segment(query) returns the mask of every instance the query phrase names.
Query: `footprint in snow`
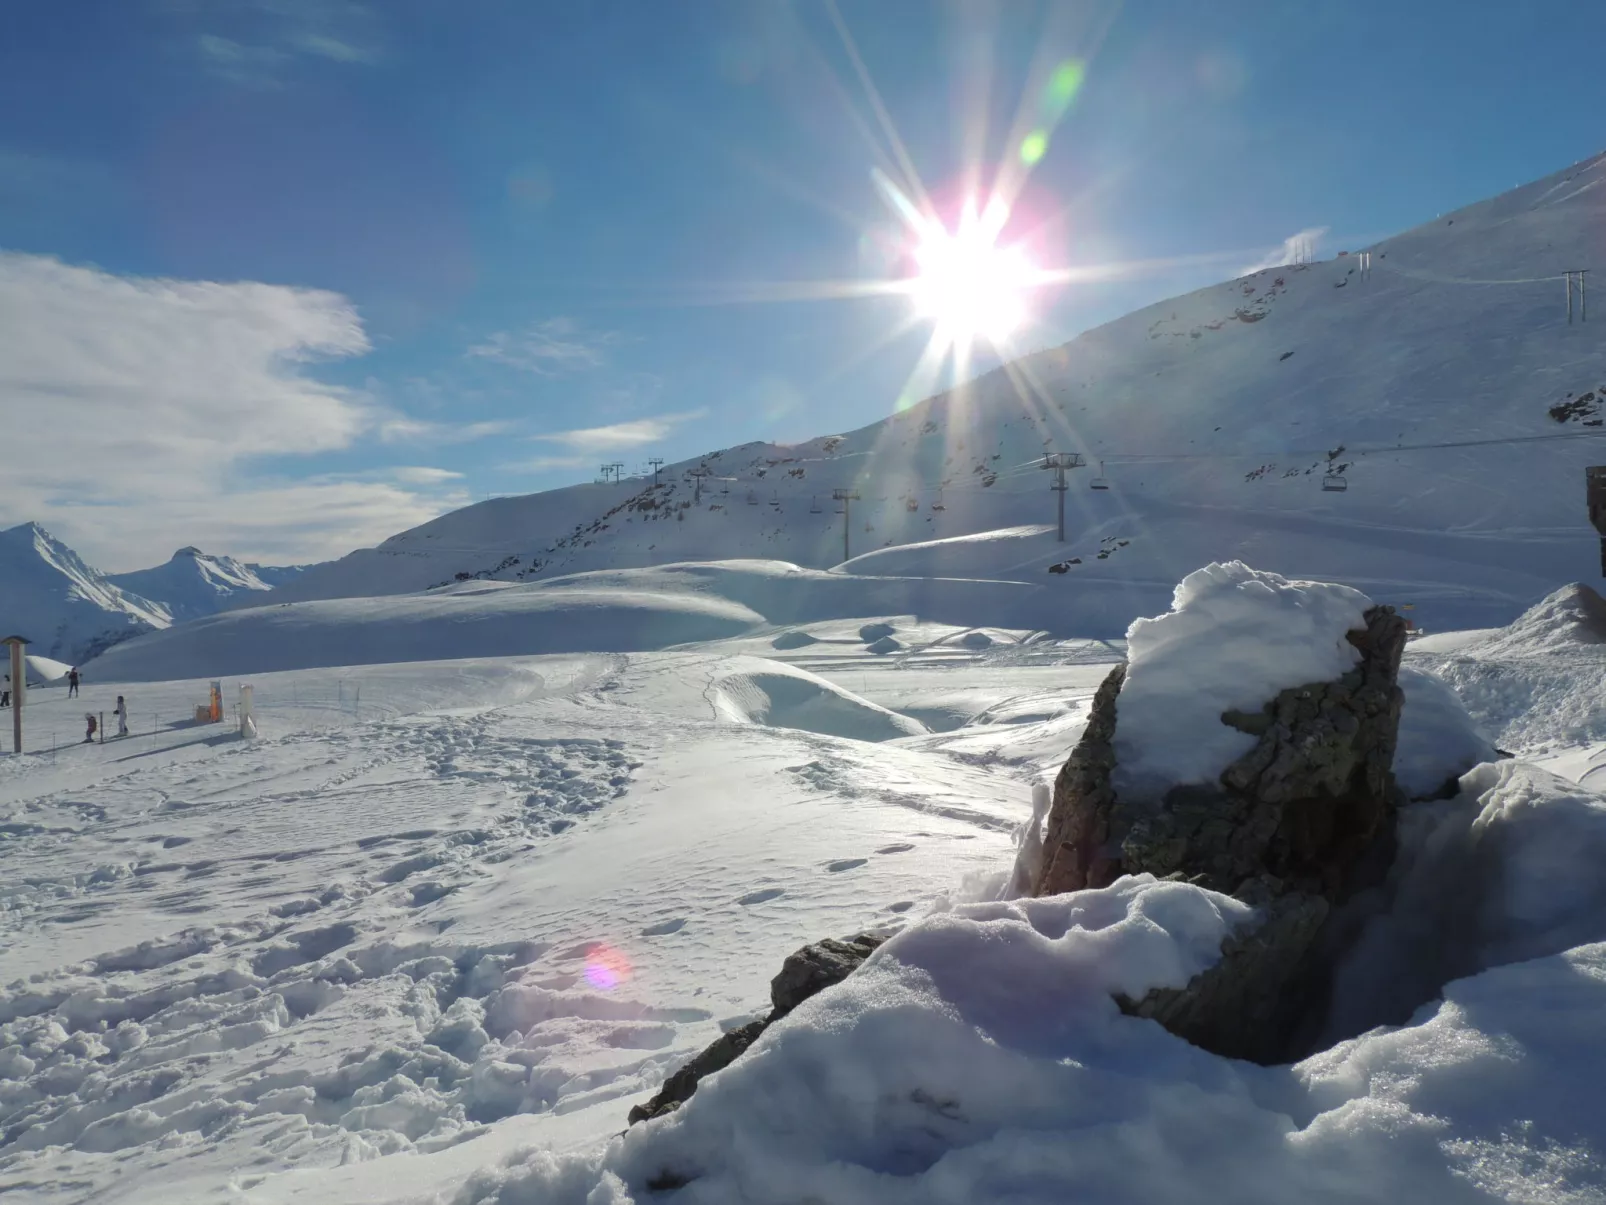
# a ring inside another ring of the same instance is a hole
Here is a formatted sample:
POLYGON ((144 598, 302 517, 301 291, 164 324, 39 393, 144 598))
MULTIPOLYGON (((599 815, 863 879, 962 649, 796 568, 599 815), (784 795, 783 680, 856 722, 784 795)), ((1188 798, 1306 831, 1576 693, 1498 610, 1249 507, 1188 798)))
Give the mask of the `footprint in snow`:
POLYGON ((778 898, 786 894, 783 889, 769 888, 752 892, 738 899, 737 903, 744 906, 754 905, 778 898))
POLYGON ((680 931, 686 923, 686 918, 675 918, 644 928, 641 932, 641 936, 646 937, 671 934, 680 931))
POLYGON ((894 913, 902 913, 907 911, 913 907, 913 901, 898 901, 887 906, 887 910, 894 913))
POLYGON ((866 864, 867 858, 853 858, 834 861, 827 865, 827 871, 834 873, 850 870, 866 864))
POLYGON ((915 848, 914 843, 897 843, 880 848, 875 852, 879 855, 884 855, 893 854, 910 851, 915 848))

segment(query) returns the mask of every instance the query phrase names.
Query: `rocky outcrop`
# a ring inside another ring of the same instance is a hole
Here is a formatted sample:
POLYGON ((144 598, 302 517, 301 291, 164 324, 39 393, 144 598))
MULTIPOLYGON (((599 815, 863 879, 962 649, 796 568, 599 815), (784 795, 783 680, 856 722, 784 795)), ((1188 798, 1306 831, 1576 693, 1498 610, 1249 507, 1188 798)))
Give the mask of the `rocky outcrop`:
POLYGON ((630 1124, 671 1113, 693 1095, 700 1080, 726 1067, 749 1048, 766 1029, 809 998, 845 979, 886 939, 869 934, 861 934, 841 939, 828 939, 805 946, 787 957, 771 984, 771 1011, 769 1015, 723 1035, 667 1079, 659 1092, 646 1103, 632 1107, 627 1118, 630 1124))
POLYGON ((1221 721, 1257 738, 1254 747, 1223 770, 1216 783, 1175 785, 1157 800, 1122 800, 1111 785, 1122 666, 1114 669, 1096 693, 1089 725, 1057 779, 1034 895, 1106 886, 1122 874, 1146 872, 1233 895, 1260 908, 1257 919, 1225 944, 1221 963, 1183 988, 1158 991, 1121 1005, 1216 1053, 1265 1062, 1284 1058, 1320 992, 1319 936, 1333 906, 1360 888, 1382 880, 1392 856, 1395 813, 1401 798, 1391 772, 1403 697, 1396 680, 1406 635, 1405 622, 1388 607, 1374 607, 1365 614, 1366 626, 1347 636, 1361 655, 1355 668, 1338 679, 1286 689, 1256 712, 1226 712, 1221 721))

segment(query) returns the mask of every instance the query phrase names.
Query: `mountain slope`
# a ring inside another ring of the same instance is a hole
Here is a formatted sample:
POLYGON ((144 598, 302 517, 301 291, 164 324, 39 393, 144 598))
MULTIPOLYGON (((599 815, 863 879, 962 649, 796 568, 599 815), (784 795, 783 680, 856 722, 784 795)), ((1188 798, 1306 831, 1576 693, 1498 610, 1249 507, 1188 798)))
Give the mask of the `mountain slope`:
POLYGON ((1239 557, 1284 574, 1345 579, 1386 602, 1411 603, 1425 626, 1501 624, 1556 587, 1594 573, 1598 546, 1584 509, 1582 468, 1606 457, 1606 325, 1568 320, 1560 277, 1606 249, 1606 162, 1599 157, 1373 246, 1369 273, 1358 255, 1262 271, 1142 310, 857 431, 786 447, 752 443, 665 468, 659 480, 580 486, 473 505, 309 572, 284 589, 283 600, 414 591, 466 576, 518 579, 686 560, 757 556, 828 568, 846 559, 833 489, 853 489, 850 554, 992 531, 1000 535, 871 557, 844 567, 850 571, 1013 577, 1059 591, 1073 614, 1090 583, 1113 583, 1163 599, 1176 579, 1206 561, 1239 557), (1082 453, 1089 466, 1070 473, 1066 544, 1055 539, 1051 475, 1038 469, 1044 450, 1082 453), (1100 464, 1109 489, 1089 489, 1100 464), (699 498, 693 471, 708 469, 699 498))
POLYGON ((226 604, 244 600, 238 596, 270 591, 278 581, 291 580, 300 573, 301 567, 278 569, 245 564, 227 556, 205 553, 194 547, 186 547, 177 551, 169 561, 153 568, 121 574, 107 575, 107 580, 123 589, 163 603, 177 622, 214 614, 226 604))
POLYGON ((84 662, 100 651, 131 636, 168 627, 174 619, 165 606, 118 587, 35 522, 0 531, 0 627, 30 639, 29 653, 70 663, 84 662))

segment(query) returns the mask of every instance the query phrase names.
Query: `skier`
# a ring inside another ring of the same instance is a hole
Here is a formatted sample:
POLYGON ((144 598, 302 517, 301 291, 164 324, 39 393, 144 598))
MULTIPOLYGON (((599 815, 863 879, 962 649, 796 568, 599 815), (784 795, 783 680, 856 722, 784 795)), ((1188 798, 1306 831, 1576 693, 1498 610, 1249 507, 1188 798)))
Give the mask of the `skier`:
POLYGON ((123 696, 118 696, 115 711, 118 721, 118 737, 125 737, 129 735, 127 724, 127 710, 125 701, 123 696))
POLYGON ((97 722, 93 713, 86 713, 86 736, 83 743, 93 743, 94 741, 97 728, 97 722))
POLYGON ((78 696, 79 680, 79 674, 75 666, 70 669, 68 677, 69 689, 68 698, 78 696))
POLYGON ((3 675, 3 684, 0 684, 0 709, 7 708, 10 706, 10 678, 8 673, 3 675))

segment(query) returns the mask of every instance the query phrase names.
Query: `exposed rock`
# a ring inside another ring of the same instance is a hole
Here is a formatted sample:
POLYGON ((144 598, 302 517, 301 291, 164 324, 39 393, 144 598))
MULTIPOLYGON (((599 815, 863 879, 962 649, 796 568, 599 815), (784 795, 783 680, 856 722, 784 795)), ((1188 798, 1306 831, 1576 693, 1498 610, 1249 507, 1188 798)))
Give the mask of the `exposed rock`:
POLYGON ((1358 665, 1339 679, 1290 688, 1254 712, 1228 711, 1221 721, 1257 738, 1254 748, 1222 770, 1217 783, 1175 785, 1158 800, 1120 800, 1111 784, 1118 702, 1125 667, 1114 669, 1097 691, 1086 732, 1057 777, 1034 895, 1106 886, 1123 874, 1147 872, 1236 896, 1261 908, 1259 919, 1224 945, 1222 962, 1183 989, 1158 992, 1123 1006, 1218 1054, 1262 1060, 1282 1058, 1318 994, 1324 968, 1313 964, 1318 935, 1333 905, 1383 878, 1392 857, 1395 813, 1402 796, 1391 774, 1403 698, 1397 679, 1406 626, 1390 607, 1374 607, 1366 613, 1366 627, 1347 636, 1361 654, 1358 665))
POLYGON ((1121 996, 1116 1001, 1125 1013, 1158 1021, 1165 1029, 1197 1046, 1223 1056, 1269 1064, 1285 1059, 1289 1034, 1297 1028, 1306 1011, 1311 993, 1306 957, 1329 914, 1331 905, 1323 897, 1293 893, 1274 897, 1262 903, 1259 917, 1223 942, 1221 960, 1180 989, 1154 989, 1137 1002, 1121 996))
POLYGON ((828 939, 804 947, 787 957, 771 984, 771 1000, 773 1008, 769 1022, 777 1020, 820 991, 842 981, 868 957, 885 939, 861 933, 846 939, 828 939))
POLYGON ((866 933, 840 939, 828 939, 802 947, 787 958, 771 984, 772 1011, 769 1016, 722 1035, 665 1081, 660 1091, 646 1103, 632 1107, 627 1117, 630 1124, 671 1113, 693 1095, 700 1080, 726 1067, 749 1048, 765 1029, 809 998, 845 979, 886 939, 866 933))
POLYGON ((672 1112, 693 1095, 699 1080, 727 1066, 749 1047, 767 1026, 767 1021, 757 1020, 723 1035, 667 1079, 658 1093, 644 1105, 634 1106, 627 1115, 630 1124, 672 1112))

